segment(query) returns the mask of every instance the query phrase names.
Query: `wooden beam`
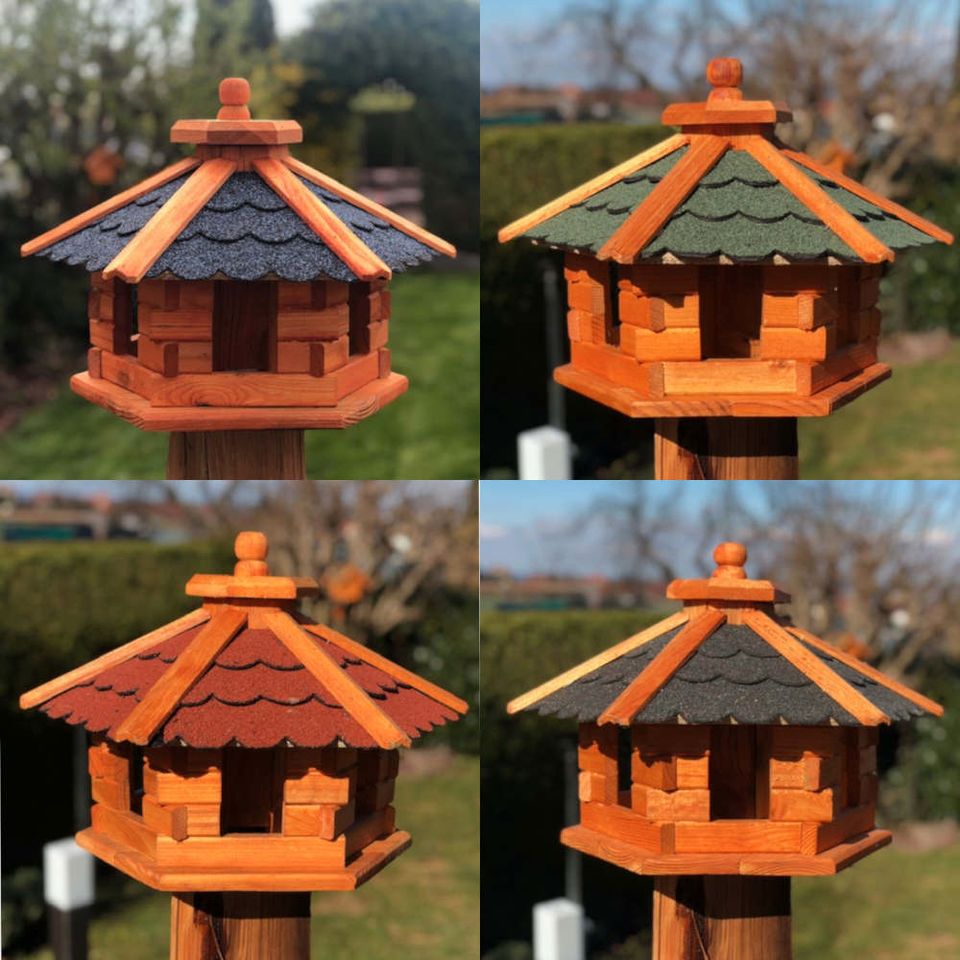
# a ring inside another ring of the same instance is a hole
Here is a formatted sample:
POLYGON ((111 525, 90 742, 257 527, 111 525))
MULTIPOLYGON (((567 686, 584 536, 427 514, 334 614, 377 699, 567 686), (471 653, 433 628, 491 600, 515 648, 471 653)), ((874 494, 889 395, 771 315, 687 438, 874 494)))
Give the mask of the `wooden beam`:
POLYGON ((103 278, 108 279, 116 276, 130 283, 139 283, 156 261, 203 207, 237 169, 237 163, 218 157, 204 162, 190 177, 157 211, 103 271, 103 278))
POLYGON ((872 191, 864 185, 814 160, 802 152, 782 148, 781 153, 787 157, 840 186, 862 199, 897 217, 915 228, 944 243, 952 244, 954 239, 952 234, 890 199, 872 191))
POLYGON ((211 613, 201 607, 166 625, 112 650, 89 662, 39 686, 21 695, 19 703, 21 709, 28 709, 37 706, 74 687, 88 682, 105 670, 128 660, 209 620, 211 613))
POLYGON ((357 642, 325 625, 303 624, 304 629, 334 644, 358 659, 385 672, 394 679, 408 685, 457 713, 464 714, 468 712, 469 707, 466 702, 438 686, 382 656, 363 644, 357 642))
POLYGON ((568 686, 584 676, 681 625, 689 620, 689 611, 683 609, 652 626, 601 652, 531 690, 515 698, 508 703, 506 709, 509 714, 515 714, 538 702, 553 693, 568 686))
POLYGON ((368 213, 382 219, 409 236, 445 255, 455 257, 457 252, 455 247, 451 244, 391 210, 292 157, 287 156, 283 161, 294 173, 331 192, 368 213))
POLYGON ((743 613, 743 622, 752 629, 827 695, 862 724, 871 726, 890 722, 890 718, 832 670, 818 657, 804 646, 783 627, 760 610, 750 610, 743 613))
POLYGON ((273 158, 258 158, 253 160, 253 166, 269 187, 281 197, 349 268, 361 280, 390 279, 391 269, 371 250, 314 194, 297 178, 288 166, 273 158))
POLYGON ((157 730, 175 709, 181 699, 205 672, 217 655, 246 623, 247 615, 241 608, 223 607, 210 621, 152 686, 146 695, 118 726, 113 736, 115 740, 126 740, 142 745, 149 742, 157 730))
POLYGON ((825 191, 809 177, 801 171, 769 141, 762 137, 748 137, 744 142, 746 151, 772 175, 802 204, 821 220, 828 228, 853 249, 856 254, 868 263, 877 263, 894 260, 894 252, 874 236, 860 221, 827 195, 825 191))
POLYGON ((651 662, 607 708, 598 718, 598 724, 614 723, 627 726, 633 719, 652 699, 661 688, 692 655, 703 642, 727 620, 725 614, 717 610, 708 610, 693 619, 655 656, 651 662))
POLYGON ((682 134, 676 134, 607 171, 576 187, 501 229, 498 234, 498 242, 505 243, 574 205, 578 204, 626 177, 674 152, 689 142, 689 137, 682 134))
POLYGON ((67 220, 48 231, 22 245, 20 251, 21 256, 25 257, 50 246, 92 224, 136 199, 192 170, 202 162, 197 157, 187 157, 161 170, 137 184, 115 195, 103 202, 67 220))
POLYGON ((699 135, 692 138, 690 147, 685 154, 656 185, 647 197, 605 243, 598 253, 599 259, 612 259, 621 263, 630 263, 656 235, 676 210, 696 187, 700 180, 717 162, 730 145, 727 137, 711 135, 699 135))
POLYGON ((386 749, 412 745, 410 739, 403 731, 337 663, 286 612, 264 614, 263 622, 307 669, 338 701, 343 707, 370 735, 379 746, 386 749))
POLYGON ((884 686, 937 717, 943 716, 944 709, 941 705, 888 676, 862 660, 845 652, 800 628, 791 626, 786 629, 801 640, 838 660, 854 670, 884 686))

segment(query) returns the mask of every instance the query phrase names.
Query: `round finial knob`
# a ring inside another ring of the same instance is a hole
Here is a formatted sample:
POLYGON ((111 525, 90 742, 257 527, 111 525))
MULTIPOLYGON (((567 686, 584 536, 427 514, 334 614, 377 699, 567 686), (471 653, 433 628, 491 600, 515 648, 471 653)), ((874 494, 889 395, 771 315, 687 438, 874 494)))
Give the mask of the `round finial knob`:
POLYGON ((237 77, 230 77, 222 80, 219 86, 219 95, 221 106, 216 119, 225 120, 237 120, 250 119, 250 112, 247 106, 250 96, 250 84, 245 78, 237 77))
POLYGON ((269 572, 265 561, 269 550, 267 538, 262 532, 252 531, 239 532, 235 540, 235 554, 238 562, 235 566, 235 576, 265 576, 269 572))
POLYGON ((725 577, 741 579, 747 577, 744 568, 748 554, 747 549, 744 545, 734 542, 725 542, 718 545, 713 552, 713 558, 718 566, 713 575, 715 577, 725 577))
POLYGON ((742 99, 742 93, 739 89, 742 79, 742 64, 737 58, 714 58, 708 64, 706 71, 707 79, 713 88, 709 96, 709 100, 742 99))

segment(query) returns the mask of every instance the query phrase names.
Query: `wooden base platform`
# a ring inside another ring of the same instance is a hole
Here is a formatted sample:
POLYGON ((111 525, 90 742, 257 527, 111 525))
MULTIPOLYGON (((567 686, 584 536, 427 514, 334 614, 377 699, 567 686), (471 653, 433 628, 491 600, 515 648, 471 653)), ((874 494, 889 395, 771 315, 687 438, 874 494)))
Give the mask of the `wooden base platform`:
POLYGON ((178 893, 245 891, 288 891, 353 890, 371 878, 411 845, 411 837, 406 831, 396 831, 367 845, 342 869, 326 869, 281 873, 275 871, 190 869, 159 867, 151 857, 119 844, 104 834, 87 828, 76 835, 77 843, 93 855, 153 889, 178 893))
POLYGON ((406 392, 409 381, 404 375, 393 373, 368 383, 346 396, 333 406, 315 407, 221 407, 217 406, 155 407, 144 397, 104 379, 93 378, 85 371, 70 378, 71 389, 81 397, 106 409, 146 431, 175 432, 278 429, 340 429, 353 425, 370 416, 406 392))
POLYGON ((554 379, 562 385, 633 418, 736 417, 825 417, 891 376, 891 368, 877 362, 860 372, 829 386, 809 397, 803 397, 792 394, 752 394, 711 396, 707 398, 697 396, 656 399, 648 397, 635 389, 617 384, 599 375, 568 364, 555 369, 554 379))
POLYGON ((852 838, 816 855, 785 853, 767 853, 663 854, 646 852, 636 846, 577 824, 561 831, 561 842, 581 852, 607 861, 638 874, 653 876, 711 875, 778 876, 823 876, 835 874, 891 842, 890 831, 874 829, 852 838))

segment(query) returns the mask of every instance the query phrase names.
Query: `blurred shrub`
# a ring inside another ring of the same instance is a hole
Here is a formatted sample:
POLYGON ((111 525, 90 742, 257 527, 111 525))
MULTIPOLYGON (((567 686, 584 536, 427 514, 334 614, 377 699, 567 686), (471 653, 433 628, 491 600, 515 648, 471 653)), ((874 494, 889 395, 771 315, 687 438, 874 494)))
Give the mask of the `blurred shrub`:
MULTIPOLYGON (((531 934, 531 905, 563 894, 563 848, 557 839, 563 824, 564 792, 563 753, 576 739, 576 723, 525 713, 511 717, 504 711, 508 700, 653 623, 660 615, 650 611, 490 612, 481 616, 481 831, 485 839, 482 867, 481 911, 484 918, 482 950, 487 951, 506 941, 529 941, 531 934)), ((599 944, 612 944, 642 923, 650 901, 649 882, 590 857, 583 860, 586 911, 595 925, 593 939, 599 944)))
POLYGON ((4 891, 2 907, 2 950, 7 951, 15 945, 30 942, 41 926, 45 913, 43 897, 43 887, 42 872, 38 867, 22 867, 3 879, 4 891))

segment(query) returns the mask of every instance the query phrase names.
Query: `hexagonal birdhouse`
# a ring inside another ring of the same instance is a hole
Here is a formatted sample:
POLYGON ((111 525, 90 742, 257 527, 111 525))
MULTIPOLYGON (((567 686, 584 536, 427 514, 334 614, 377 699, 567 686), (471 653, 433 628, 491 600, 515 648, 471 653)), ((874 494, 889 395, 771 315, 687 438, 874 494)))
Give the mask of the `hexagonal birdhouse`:
POLYGON ((23 695, 20 705, 85 728, 91 734, 92 825, 76 836, 80 846, 152 888, 180 892, 347 890, 366 881, 410 845, 410 835, 396 828, 393 801, 399 749, 435 726, 457 719, 468 707, 462 700, 328 627, 313 623, 297 611, 297 599, 318 592, 315 580, 268 575, 266 537, 249 531, 236 537, 237 564, 234 575, 194 575, 185 592, 203 602, 197 610, 23 695))

